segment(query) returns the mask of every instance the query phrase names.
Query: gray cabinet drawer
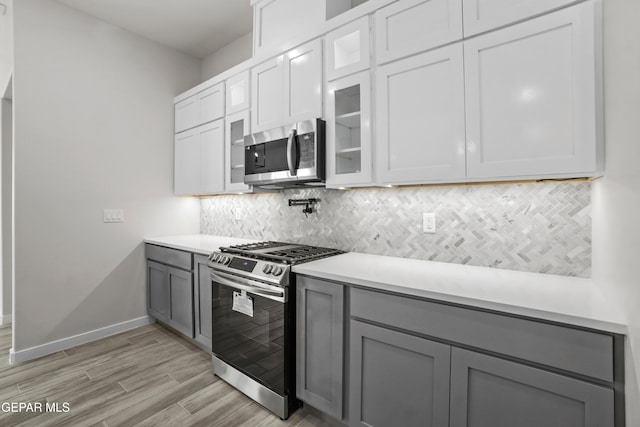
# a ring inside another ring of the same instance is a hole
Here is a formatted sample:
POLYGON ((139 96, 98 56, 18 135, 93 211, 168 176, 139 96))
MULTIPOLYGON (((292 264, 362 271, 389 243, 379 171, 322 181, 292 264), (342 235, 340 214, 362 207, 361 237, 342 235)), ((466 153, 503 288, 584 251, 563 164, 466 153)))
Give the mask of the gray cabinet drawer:
POLYGON ((186 270, 192 270, 192 253, 178 250, 149 244, 145 244, 146 258, 165 264, 174 266, 186 270))
POLYGON ((613 336, 604 334, 493 313, 393 295, 352 288, 351 295, 351 316, 391 326, 460 344, 490 351, 610 382, 614 380, 613 336))

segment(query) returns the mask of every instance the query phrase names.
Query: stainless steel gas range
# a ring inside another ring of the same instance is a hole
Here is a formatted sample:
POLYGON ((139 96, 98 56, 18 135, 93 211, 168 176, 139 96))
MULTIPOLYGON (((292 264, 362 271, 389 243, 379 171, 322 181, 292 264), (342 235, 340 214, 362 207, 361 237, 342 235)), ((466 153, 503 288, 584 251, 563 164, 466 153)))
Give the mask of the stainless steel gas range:
POLYGON ((212 284, 212 356, 214 373, 283 419, 287 419, 301 404, 295 397, 295 277, 291 270, 292 265, 339 254, 344 252, 333 249, 269 241, 253 244, 225 247, 209 256, 212 284))

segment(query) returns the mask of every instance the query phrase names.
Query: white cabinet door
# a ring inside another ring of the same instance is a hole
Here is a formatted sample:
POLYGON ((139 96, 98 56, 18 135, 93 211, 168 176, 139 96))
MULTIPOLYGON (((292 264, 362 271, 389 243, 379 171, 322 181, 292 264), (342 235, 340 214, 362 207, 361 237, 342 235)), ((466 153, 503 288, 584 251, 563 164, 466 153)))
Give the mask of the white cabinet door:
POLYGON ((199 193, 201 184, 200 159, 200 142, 199 137, 195 129, 194 129, 175 135, 174 156, 174 191, 176 195, 190 195, 199 193))
POLYGON ((283 91, 284 80, 283 69, 283 57, 280 56, 276 58, 261 64, 253 68, 251 72, 251 85, 253 89, 251 93, 252 105, 252 109, 251 126, 252 132, 258 132, 283 125, 284 115, 284 111, 283 104, 284 100, 283 91))
POLYGON ((462 0, 401 0, 379 10, 375 14, 376 60, 378 64, 388 62, 406 56, 433 48, 458 40, 462 39, 462 0))
POLYGON ((226 87, 226 114, 228 115, 250 108, 250 74, 248 70, 227 79, 225 83, 226 87))
POLYGON ((319 39, 289 51, 284 56, 284 103, 285 109, 284 116, 285 124, 322 117, 322 40, 319 39))
POLYGON ((477 34, 535 16, 542 13, 574 3, 576 0, 463 0, 464 32, 465 37, 477 34))
POLYGON ((286 46, 291 41, 298 40, 316 29, 320 30, 326 19, 327 8, 324 0, 303 1, 297 0, 262 0, 254 4, 254 56, 261 56, 270 53, 281 53, 292 45, 286 46))
POLYGON ((366 16, 337 29, 326 35, 325 39, 326 53, 326 77, 329 81, 360 71, 370 68, 370 42, 369 17, 366 16))
POLYGON ((244 184, 244 167, 245 161, 244 136, 250 134, 250 127, 249 125, 250 111, 246 110, 231 115, 227 115, 225 122, 225 173, 226 177, 225 182, 225 192, 246 192, 251 190, 250 186, 244 184))
POLYGON ((175 128, 174 130, 176 134, 185 130, 190 129, 198 125, 199 119, 199 107, 196 96, 193 96, 179 102, 174 105, 175 121, 175 128))
POLYGON ((224 191, 224 120, 220 120, 197 127, 175 136, 174 171, 174 192, 178 195, 195 195, 220 193, 224 191))
POLYGON ((459 43, 386 65, 378 68, 376 82, 377 176, 380 184, 408 184, 450 181, 462 179, 465 175, 465 140, 463 54, 462 44, 459 43))
POLYGON ((225 101, 225 91, 224 83, 219 83, 175 104, 175 134, 212 121, 224 117, 225 101))
POLYGON ((601 116, 598 86, 600 61, 596 42, 600 37, 596 23, 597 3, 586 2, 545 16, 465 41, 465 55, 467 138, 467 173, 470 178, 558 176, 591 176, 599 167, 602 140, 597 118, 601 116))
POLYGON ((202 173, 202 194, 215 194, 224 192, 224 120, 219 120, 200 127, 196 129, 199 134, 201 146, 200 167, 202 173))
POLYGON ((326 187, 336 187, 373 184, 372 164, 371 99, 371 85, 370 72, 366 70, 334 81, 328 84, 327 121, 327 148, 326 152, 327 170, 326 187))

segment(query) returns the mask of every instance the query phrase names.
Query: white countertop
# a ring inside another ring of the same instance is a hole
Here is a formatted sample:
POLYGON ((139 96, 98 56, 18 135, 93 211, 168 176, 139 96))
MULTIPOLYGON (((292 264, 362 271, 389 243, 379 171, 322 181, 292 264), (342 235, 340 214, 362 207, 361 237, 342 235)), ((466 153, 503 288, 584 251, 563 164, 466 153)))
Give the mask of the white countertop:
POLYGON ((205 255, 210 255, 213 251, 217 251, 222 246, 235 245, 258 242, 255 240, 199 234, 189 235, 170 236, 144 239, 144 242, 158 245, 205 255))
POLYGON ((453 264, 357 253, 349 253, 294 266, 292 270, 296 273, 382 290, 515 314, 623 334, 628 332, 620 313, 612 303, 610 297, 590 279, 585 279, 453 264))
MULTIPOLYGON (((604 289, 600 288, 590 279, 585 279, 507 270, 357 253, 347 253, 336 256, 294 266, 293 271, 297 273, 370 288, 493 310, 623 334, 628 334, 624 320, 604 289)), ((206 255, 224 246, 256 242, 256 240, 198 234, 152 238, 146 238, 144 242, 206 255)))

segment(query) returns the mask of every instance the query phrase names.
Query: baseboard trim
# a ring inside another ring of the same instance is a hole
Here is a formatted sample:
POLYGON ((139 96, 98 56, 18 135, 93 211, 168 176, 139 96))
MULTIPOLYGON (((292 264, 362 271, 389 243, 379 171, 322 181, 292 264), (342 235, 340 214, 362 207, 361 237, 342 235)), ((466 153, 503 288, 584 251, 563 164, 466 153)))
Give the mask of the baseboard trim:
POLYGON ((153 323, 156 321, 149 315, 101 328, 47 343, 22 350, 14 351, 13 347, 10 350, 10 364, 18 363, 34 359, 60 351, 114 335, 123 332, 153 323))
POLYGON ((0 318, 0 325, 8 325, 12 323, 12 317, 14 317, 10 314, 8 315, 2 315, 0 318))

